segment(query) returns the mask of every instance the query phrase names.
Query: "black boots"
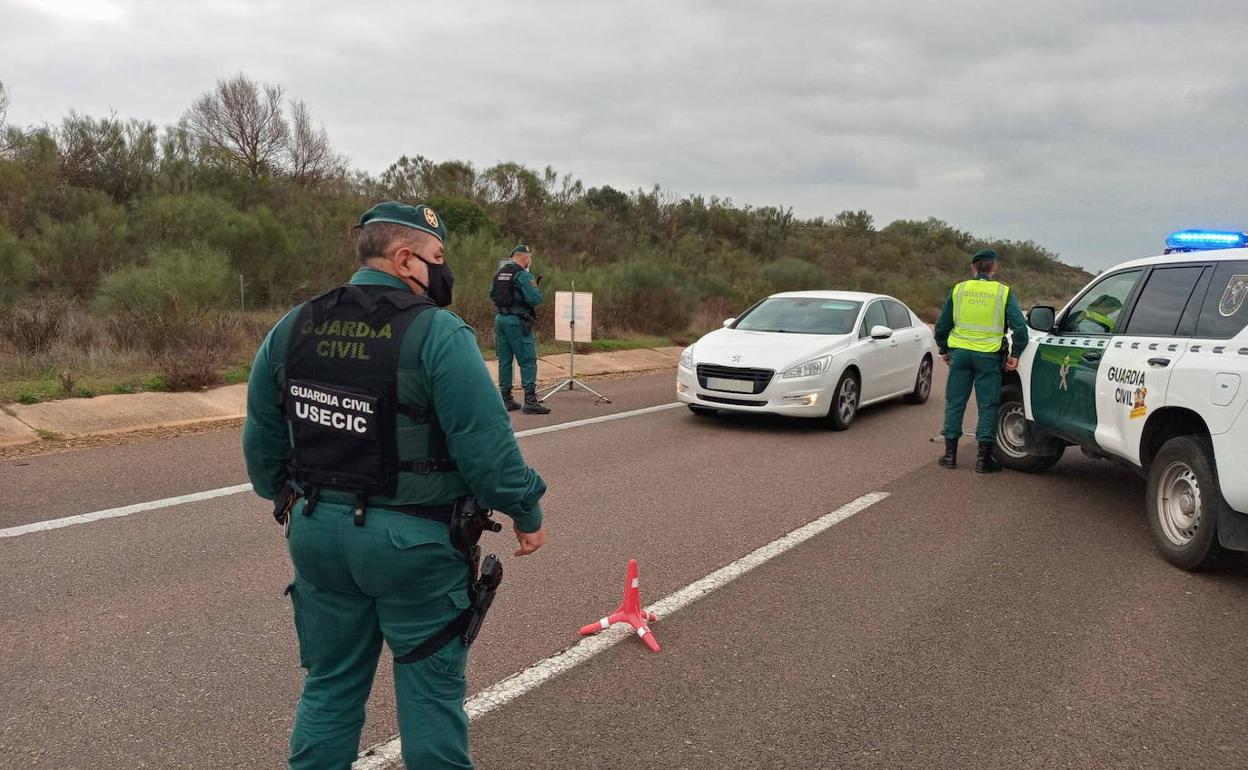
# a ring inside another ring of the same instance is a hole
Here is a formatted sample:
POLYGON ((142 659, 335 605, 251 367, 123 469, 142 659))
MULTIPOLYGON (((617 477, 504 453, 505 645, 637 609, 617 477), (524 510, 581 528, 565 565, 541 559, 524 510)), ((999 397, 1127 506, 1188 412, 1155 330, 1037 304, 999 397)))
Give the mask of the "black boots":
POLYGON ((958 439, 953 439, 945 438, 945 454, 938 460, 938 464, 942 467, 953 469, 957 467, 957 459, 958 439))
POLYGON ((549 414, 551 410, 539 401, 536 393, 536 389, 527 389, 525 392, 525 400, 522 412, 528 414, 549 414))
POLYGON ((514 411, 521 408, 520 404, 513 399, 510 388, 504 388, 500 387, 500 393, 502 397, 504 405, 507 411, 514 411))
POLYGON ((992 455, 994 447, 994 443, 989 442, 978 444, 978 455, 975 470, 978 473, 992 473, 1001 470, 1000 466, 995 460, 992 455))

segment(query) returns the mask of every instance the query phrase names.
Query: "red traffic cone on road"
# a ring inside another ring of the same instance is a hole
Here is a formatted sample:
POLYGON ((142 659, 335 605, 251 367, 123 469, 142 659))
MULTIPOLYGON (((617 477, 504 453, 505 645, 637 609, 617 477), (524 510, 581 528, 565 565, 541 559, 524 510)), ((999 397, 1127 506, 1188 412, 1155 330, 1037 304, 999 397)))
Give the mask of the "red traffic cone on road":
POLYGON ((646 623, 658 620, 657 614, 641 609, 638 573, 638 565, 636 559, 630 559, 622 603, 616 612, 580 629, 580 635, 591 635, 605 629, 618 622, 628 623, 647 646, 654 652, 660 651, 660 646, 646 623))

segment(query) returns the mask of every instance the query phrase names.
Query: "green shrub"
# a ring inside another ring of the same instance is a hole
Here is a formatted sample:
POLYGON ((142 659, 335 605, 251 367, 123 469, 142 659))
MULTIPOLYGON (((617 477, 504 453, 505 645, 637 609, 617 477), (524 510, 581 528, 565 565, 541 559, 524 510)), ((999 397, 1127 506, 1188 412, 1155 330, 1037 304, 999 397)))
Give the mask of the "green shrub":
POLYGON ((103 280, 96 299, 96 308, 105 312, 119 312, 135 316, 158 317, 172 314, 193 313, 221 307, 232 296, 233 274, 227 257, 219 250, 200 244, 192 244, 185 247, 157 247, 150 251, 145 263, 128 265, 110 272, 103 280))

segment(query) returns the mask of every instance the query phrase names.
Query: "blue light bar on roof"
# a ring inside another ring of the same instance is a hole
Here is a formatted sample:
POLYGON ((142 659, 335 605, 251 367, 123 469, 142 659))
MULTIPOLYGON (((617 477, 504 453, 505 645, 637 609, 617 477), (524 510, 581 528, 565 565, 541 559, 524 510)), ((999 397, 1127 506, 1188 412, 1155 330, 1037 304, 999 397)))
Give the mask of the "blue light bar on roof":
POLYGON ((1167 253, 1174 251, 1196 251, 1248 247, 1248 235, 1242 232, 1189 229, 1173 233, 1166 239, 1166 247, 1167 253))

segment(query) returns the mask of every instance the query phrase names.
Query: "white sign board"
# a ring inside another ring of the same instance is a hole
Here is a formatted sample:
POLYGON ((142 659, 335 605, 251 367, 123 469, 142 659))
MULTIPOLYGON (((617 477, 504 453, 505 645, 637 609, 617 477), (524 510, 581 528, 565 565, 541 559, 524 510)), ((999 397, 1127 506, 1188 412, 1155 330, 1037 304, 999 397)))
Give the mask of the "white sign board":
POLYGON ((586 343, 592 341, 592 292, 577 292, 557 291, 555 297, 555 341, 582 342, 586 343), (573 305, 575 305, 575 340, 572 335, 573 305))

